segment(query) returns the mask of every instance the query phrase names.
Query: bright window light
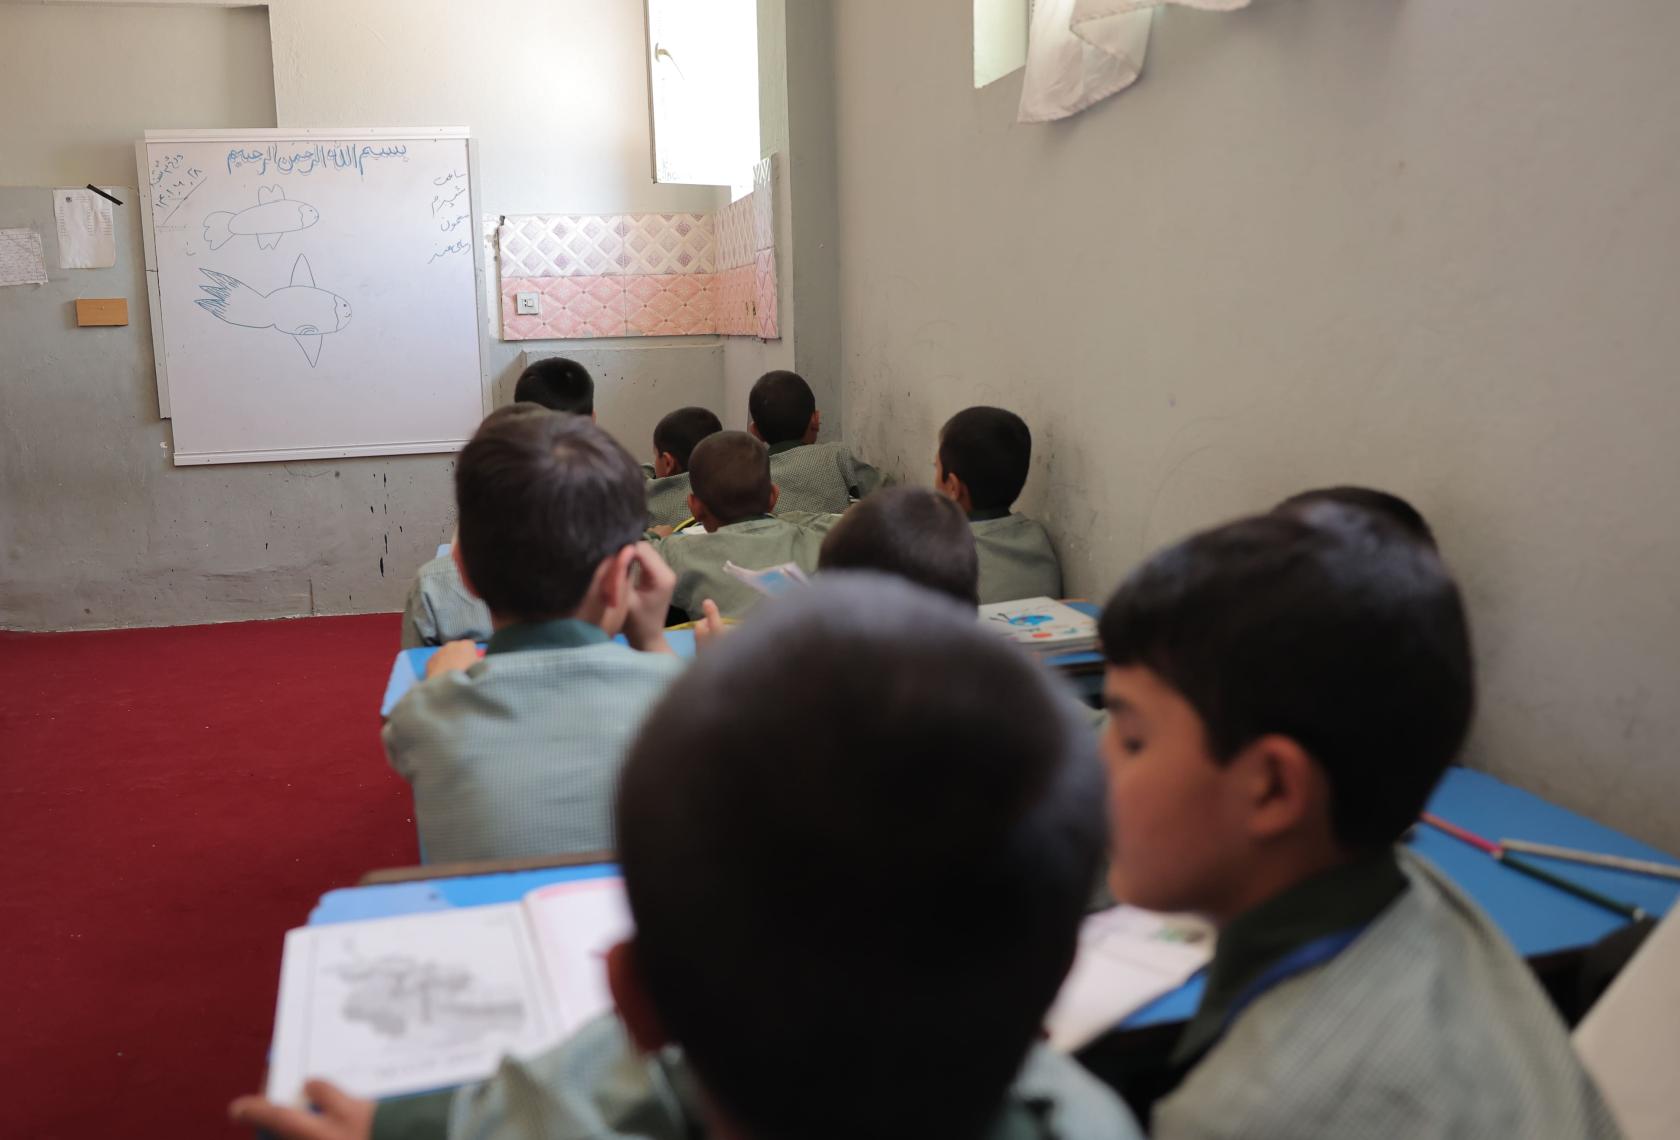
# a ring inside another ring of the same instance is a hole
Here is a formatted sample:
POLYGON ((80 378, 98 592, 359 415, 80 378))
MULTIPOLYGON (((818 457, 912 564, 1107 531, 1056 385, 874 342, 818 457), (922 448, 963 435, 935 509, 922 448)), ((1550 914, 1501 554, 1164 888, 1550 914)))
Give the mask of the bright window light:
POLYGON ((657 182, 751 187, 752 166, 761 158, 758 87, 757 0, 646 0, 652 104, 655 178, 657 182))

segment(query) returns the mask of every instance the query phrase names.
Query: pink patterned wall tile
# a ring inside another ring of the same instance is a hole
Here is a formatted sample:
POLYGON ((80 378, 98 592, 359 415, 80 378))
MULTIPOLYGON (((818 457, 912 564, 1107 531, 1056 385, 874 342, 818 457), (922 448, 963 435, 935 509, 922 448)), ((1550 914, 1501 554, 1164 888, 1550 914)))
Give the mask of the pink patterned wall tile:
POLYGON ((765 340, 779 339, 778 279, 776 270, 774 249, 759 252, 756 257, 755 267, 755 285, 756 335, 765 340))
POLYGON ((754 252, 773 249, 775 242, 774 205, 774 181, 775 155, 770 155, 761 160, 754 168, 754 190, 752 196, 753 208, 752 212, 754 241, 753 246, 754 252))
POLYGON ((715 310, 717 332, 728 335, 757 335, 758 325, 755 311, 756 269, 752 264, 726 270, 718 274, 715 310))
POLYGON ((664 335, 700 335, 716 333, 715 290, 715 275, 711 274, 637 275, 626 280, 628 335, 639 336, 664 335))
POLYGON ((569 276, 565 277, 504 277, 501 282, 502 334, 504 340, 602 338, 628 336, 626 316, 627 297, 625 279, 605 276, 569 276), (534 316, 517 314, 517 293, 532 292, 539 294, 540 313, 534 316))
POLYGON ((626 217, 619 215, 531 215, 510 217, 498 230, 498 249, 501 273, 510 276, 536 277, 559 276, 602 276, 623 273, 620 263, 625 247, 626 217))
POLYGON ((715 271, 717 257, 715 221, 711 215, 690 213, 686 214, 648 214, 626 215, 617 220, 623 247, 616 260, 621 273, 634 275, 663 274, 701 274, 715 271))
POLYGON ((754 251, 753 194, 749 195, 719 211, 716 216, 716 233, 717 241, 716 268, 721 271, 752 264, 754 251))

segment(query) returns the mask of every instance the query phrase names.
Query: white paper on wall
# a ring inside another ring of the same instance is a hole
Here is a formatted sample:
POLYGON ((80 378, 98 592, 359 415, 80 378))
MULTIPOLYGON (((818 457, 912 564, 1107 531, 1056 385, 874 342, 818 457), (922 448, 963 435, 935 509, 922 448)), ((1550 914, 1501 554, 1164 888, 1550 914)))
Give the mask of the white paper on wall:
POLYGON ((27 284, 46 284, 48 280, 40 235, 29 228, 0 229, 0 286, 27 284))
POLYGON ((109 268, 115 265, 116 258, 113 203, 85 188, 58 188, 53 191, 58 238, 60 267, 66 269, 109 268))

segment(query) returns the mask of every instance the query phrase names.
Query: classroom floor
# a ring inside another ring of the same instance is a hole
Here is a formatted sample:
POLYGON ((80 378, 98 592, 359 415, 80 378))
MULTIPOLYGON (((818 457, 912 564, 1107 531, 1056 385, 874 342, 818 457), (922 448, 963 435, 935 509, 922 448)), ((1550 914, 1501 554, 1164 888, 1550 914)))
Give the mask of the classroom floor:
POLYGON ((0 892, 0 976, 7 978, 0 1060, 6 1090, 5 1135, 51 1140, 117 1135, 165 1138, 237 1135, 224 1114, 233 1095, 259 1089, 270 1034, 283 932, 302 923, 323 890, 354 883, 366 870, 417 861, 408 790, 382 759, 376 710, 400 633, 395 614, 57 635, 0 633, 0 833, 5 844, 5 889, 0 892))

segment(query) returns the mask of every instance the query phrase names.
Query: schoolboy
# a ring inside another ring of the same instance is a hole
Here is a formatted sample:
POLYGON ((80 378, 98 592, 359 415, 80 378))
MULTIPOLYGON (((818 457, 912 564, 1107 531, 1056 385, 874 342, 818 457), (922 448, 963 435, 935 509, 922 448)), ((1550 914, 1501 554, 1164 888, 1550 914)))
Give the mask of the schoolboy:
POLYGON ((929 488, 907 485, 884 488, 850 508, 831 528, 820 546, 818 570, 871 570, 892 574, 950 597, 972 608, 978 604, 979 567, 973 530, 955 502, 929 488))
MULTIPOLYGON (((489 613, 480 600, 464 589, 452 556, 442 554, 421 565, 405 603, 400 639, 402 649, 439 645, 458 639, 482 641, 490 635, 489 613)), ((513 407, 542 408, 594 418, 594 379, 585 367, 576 361, 556 357, 540 359, 527 366, 515 383, 513 407)), ((506 408, 491 412, 492 417, 502 413, 506 408)))
POLYGON ((811 513, 841 513, 852 500, 868 496, 882 485, 882 477, 874 467, 857 459, 843 443, 817 443, 821 419, 811 387, 799 374, 779 369, 765 374, 755 383, 749 395, 749 431, 769 447, 772 478, 781 491, 781 510, 811 513))
POLYGON ((1002 408, 975 406, 957 413, 941 429, 935 466, 937 487, 966 511, 974 531, 979 556, 980 576, 979 601, 984 604, 1041 596, 1062 597, 1062 576, 1059 558, 1043 525, 1011 510, 1026 483, 1031 457, 1031 433, 1023 419, 1002 408))
POLYGON ((690 518, 687 501, 691 486, 687 473, 693 448, 704 438, 723 429, 717 414, 703 407, 692 406, 679 409, 664 416, 655 427, 653 438, 655 463, 642 467, 648 477, 647 498, 650 526, 679 526, 690 518))
POLYGON ((1136 1125, 1109 1091, 1037 1039, 1045 1012, 1071 962, 1085 896, 1102 848, 1101 775, 1090 734, 1069 717, 1047 674, 978 627, 970 612, 898 580, 862 574, 838 576, 778 605, 696 662, 652 712, 625 766, 617 809, 620 858, 636 935, 607 954, 605 967, 619 1016, 594 1022, 558 1049, 524 1062, 508 1059, 492 1079, 451 1094, 371 1105, 317 1083, 308 1090, 327 1115, 315 1118, 250 1097, 234 1103, 233 1116, 295 1140, 504 1140, 538 1136, 588 1140, 745 1140, 796 1137, 813 1140, 1137 1140, 1136 1125), (765 739, 801 740, 795 751, 764 747, 765 739))
POLYGON ((677 577, 671 604, 690 619, 700 619, 704 600, 713 600, 724 618, 741 617, 761 600, 760 592, 726 571, 726 562, 746 570, 761 570, 792 563, 808 574, 816 569, 822 538, 836 517, 777 510, 780 492, 772 480, 767 446, 746 432, 722 431, 703 439, 692 451, 689 475, 693 486, 687 503, 700 532, 680 531, 661 540, 657 547, 677 577))
POLYGON ((622 753, 645 710, 679 669, 661 632, 674 577, 650 545, 639 541, 646 512, 641 473, 629 454, 591 421, 579 416, 542 411, 502 418, 483 427, 461 454, 456 473, 459 534, 454 550, 464 582, 490 609, 494 631, 481 661, 471 641, 451 642, 431 658, 426 679, 397 703, 382 733, 391 766, 413 786, 416 820, 426 861, 441 862, 611 849, 610 798, 622 753), (631 649, 608 640, 622 630, 631 649))
POLYGON ((1106 732, 1112 853, 1109 881, 1116 898, 1153 910, 1201 912, 1221 927, 1204 997, 1173 1056, 1188 1074, 1153 1110, 1155 1139, 1444 1137, 1611 1138, 1618 1133, 1541 988, 1495 926, 1442 875, 1398 846, 1467 735, 1473 704, 1473 667, 1460 592, 1434 553, 1381 515, 1321 502, 1307 519, 1273 515, 1243 520, 1195 536, 1151 558, 1123 584, 1100 618, 1110 724, 1106 732))

